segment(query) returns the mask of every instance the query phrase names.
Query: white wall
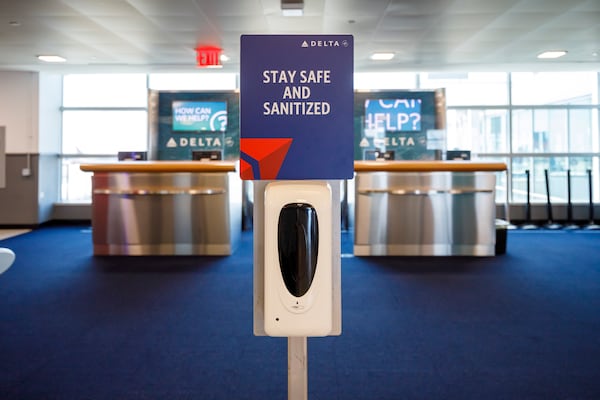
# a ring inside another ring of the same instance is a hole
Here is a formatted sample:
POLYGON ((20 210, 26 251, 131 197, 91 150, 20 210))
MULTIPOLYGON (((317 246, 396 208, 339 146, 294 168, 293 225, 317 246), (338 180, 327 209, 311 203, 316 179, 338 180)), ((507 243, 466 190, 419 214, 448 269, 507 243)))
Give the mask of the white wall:
POLYGON ((43 154, 60 154, 61 148, 62 114, 60 110, 62 105, 62 75, 45 73, 41 73, 39 77, 39 117, 38 140, 39 144, 38 151, 43 154))
POLYGON ((60 109, 62 102, 62 75, 22 71, 0 71, 0 126, 6 126, 6 187, 0 190, 0 224, 33 226, 48 221, 52 218, 53 205, 58 200, 60 171, 59 159, 62 118, 60 109))
POLYGON ((0 125, 6 126, 6 151, 8 154, 13 153, 38 153, 38 94, 39 74, 35 72, 26 72, 0 71, 0 125))

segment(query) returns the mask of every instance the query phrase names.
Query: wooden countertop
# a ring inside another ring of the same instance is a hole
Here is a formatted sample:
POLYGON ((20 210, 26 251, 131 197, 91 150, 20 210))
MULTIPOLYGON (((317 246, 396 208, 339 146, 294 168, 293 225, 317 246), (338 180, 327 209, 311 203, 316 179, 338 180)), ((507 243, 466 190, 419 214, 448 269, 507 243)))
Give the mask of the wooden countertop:
POLYGON ((467 172, 490 171, 496 172, 499 171, 505 171, 507 168, 506 164, 501 162, 489 162, 467 161, 451 160, 453 161, 355 161, 354 166, 355 172, 467 172))
MULTIPOLYGON (((235 172, 237 168, 237 162, 221 161, 204 162, 198 161, 122 161, 124 162, 110 163, 80 164, 80 170, 88 172, 203 172, 207 173, 214 172, 235 172)), ((354 168, 355 172, 433 172, 437 171, 444 172, 504 171, 508 168, 505 163, 497 162, 459 161, 354 161, 354 168)))
POLYGON ((124 161, 115 163, 80 164, 80 170, 88 172, 150 172, 154 173, 167 172, 202 172, 206 173, 225 172, 235 172, 237 163, 225 161, 212 161, 208 162, 196 161, 124 161))

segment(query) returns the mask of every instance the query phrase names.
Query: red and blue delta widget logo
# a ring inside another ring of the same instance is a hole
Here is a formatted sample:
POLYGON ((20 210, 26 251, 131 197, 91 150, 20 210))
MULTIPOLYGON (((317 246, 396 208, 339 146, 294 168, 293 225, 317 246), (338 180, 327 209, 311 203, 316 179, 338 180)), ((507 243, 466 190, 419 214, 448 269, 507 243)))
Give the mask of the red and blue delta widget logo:
POLYGON ((250 180, 267 179, 347 179, 353 176, 353 38, 349 35, 243 35, 241 41, 240 96, 240 140, 241 178, 250 180))

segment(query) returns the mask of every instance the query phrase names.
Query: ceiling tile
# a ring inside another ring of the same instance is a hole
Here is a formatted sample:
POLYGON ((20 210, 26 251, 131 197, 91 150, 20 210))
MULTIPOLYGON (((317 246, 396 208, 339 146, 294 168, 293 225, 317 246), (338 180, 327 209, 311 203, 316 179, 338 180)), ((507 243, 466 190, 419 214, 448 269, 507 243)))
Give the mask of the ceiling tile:
POLYGON ((189 54, 198 44, 215 44, 231 54, 232 62, 226 66, 234 71, 238 68, 240 34, 353 34, 355 44, 355 69, 380 70, 387 68, 450 68, 479 62, 481 68, 507 68, 505 63, 528 65, 538 49, 562 45, 569 51, 567 60, 580 69, 579 62, 594 65, 589 53, 600 50, 600 0, 305 0, 305 17, 285 18, 281 16, 280 0, 8 0, 0 2, 0 68, 5 68, 19 60, 23 63, 30 62, 29 69, 39 69, 41 65, 34 60, 36 53, 44 50, 69 54, 69 67, 76 68, 79 62, 84 70, 90 57, 95 57, 94 64, 107 66, 133 62, 142 67, 145 59, 154 66, 175 63, 187 65, 189 54), (389 63, 371 63, 367 56, 375 50, 395 51, 398 61, 389 63), (10 21, 20 22, 10 25, 10 21))

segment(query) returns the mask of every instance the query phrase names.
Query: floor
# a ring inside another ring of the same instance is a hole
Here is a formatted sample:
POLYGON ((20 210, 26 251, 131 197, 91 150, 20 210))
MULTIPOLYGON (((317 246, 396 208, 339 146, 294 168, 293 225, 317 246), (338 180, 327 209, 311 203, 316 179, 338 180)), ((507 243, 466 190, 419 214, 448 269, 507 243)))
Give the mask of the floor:
POLYGON ((0 229, 0 241, 6 239, 26 233, 31 231, 31 229, 0 229))

